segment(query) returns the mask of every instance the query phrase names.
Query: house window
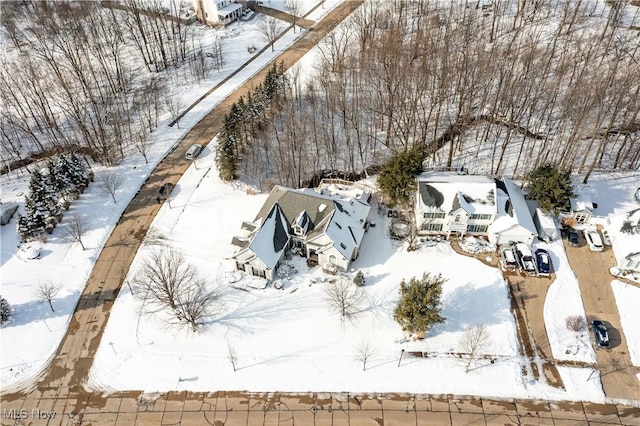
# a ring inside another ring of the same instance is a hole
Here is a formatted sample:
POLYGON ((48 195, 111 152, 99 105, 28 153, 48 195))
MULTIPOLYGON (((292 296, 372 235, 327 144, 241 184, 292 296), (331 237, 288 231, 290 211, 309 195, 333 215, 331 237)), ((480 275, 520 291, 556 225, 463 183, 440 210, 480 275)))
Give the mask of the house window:
POLYGON ((577 213, 575 217, 576 222, 581 223, 585 223, 587 220, 587 214, 583 213, 577 213))
POLYGON ((474 233, 486 233, 488 229, 488 225, 474 225, 472 224, 467 226, 467 232, 474 233))
POLYGON ((439 223, 425 223, 421 225, 421 230, 426 231, 433 231, 437 232, 442 231, 442 229, 443 225, 439 223))
POLYGON ((461 218, 461 217, 459 214, 455 216, 455 223, 459 223, 461 218))
POLYGON ((253 271, 253 275, 258 277, 265 278, 266 278, 266 274, 264 270, 254 268, 253 271))
POLYGON ((490 220, 492 217, 492 215, 490 214, 472 214, 470 217, 471 220, 490 220))
POLYGON ((243 270, 245 270, 245 266, 244 264, 240 262, 236 262, 236 266, 237 270, 245 271, 243 270))
POLYGON ((335 255, 330 255, 329 258, 329 263, 336 265, 337 263, 337 261, 335 255))
POLYGON ((346 245, 344 243, 340 243, 341 248, 346 250, 346 245))
POLYGON ((423 213, 423 218, 426 219, 441 219, 445 218, 445 213, 443 212, 425 212, 427 213, 423 213))

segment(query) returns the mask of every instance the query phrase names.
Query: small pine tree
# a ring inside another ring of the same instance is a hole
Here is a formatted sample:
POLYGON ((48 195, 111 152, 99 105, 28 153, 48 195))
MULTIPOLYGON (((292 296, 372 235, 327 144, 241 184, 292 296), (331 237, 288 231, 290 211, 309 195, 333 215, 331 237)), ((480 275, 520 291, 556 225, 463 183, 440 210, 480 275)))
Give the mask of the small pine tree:
POLYGON ((31 178, 29 186, 29 196, 32 200, 35 209, 46 218, 57 216, 61 210, 59 204, 58 205, 59 196, 52 184, 50 177, 39 170, 36 170, 31 173, 31 178))
POLYGON ((394 318, 401 326, 403 330, 411 333, 424 332, 428 332, 434 324, 442 323, 447 319, 440 315, 441 309, 441 304, 440 300, 442 291, 442 286, 445 280, 441 275, 433 276, 425 272, 420 280, 414 277, 407 283, 403 280, 400 284, 400 290, 401 296, 394 310, 394 318))
POLYGON ((570 170, 560 170, 554 164, 548 163, 538 167, 530 172, 528 176, 529 184, 530 188, 529 197, 539 201, 542 209, 552 211, 556 214, 561 210, 567 208, 570 198, 574 195, 572 188, 570 178, 570 170))
POLYGON ((415 195, 415 180, 417 175, 421 172, 423 157, 419 150, 413 150, 405 152, 401 152, 397 154, 386 163, 382 169, 378 178, 378 186, 384 199, 392 206, 398 205, 403 206, 409 206, 415 195))
POLYGON ((25 205, 25 215, 19 215, 17 223, 17 231, 21 237, 22 241, 26 242, 34 240, 40 237, 45 231, 48 224, 46 212, 41 209, 38 209, 33 200, 33 199, 27 196, 25 205))
POLYGON ((358 271, 356 274, 356 275, 353 280, 354 284, 355 284, 359 287, 363 287, 365 284, 365 279, 364 275, 362 271, 358 271))
POLYGON ((12 315, 12 310, 10 305, 4 297, 0 296, 0 323, 4 324, 5 323, 9 321, 12 315))

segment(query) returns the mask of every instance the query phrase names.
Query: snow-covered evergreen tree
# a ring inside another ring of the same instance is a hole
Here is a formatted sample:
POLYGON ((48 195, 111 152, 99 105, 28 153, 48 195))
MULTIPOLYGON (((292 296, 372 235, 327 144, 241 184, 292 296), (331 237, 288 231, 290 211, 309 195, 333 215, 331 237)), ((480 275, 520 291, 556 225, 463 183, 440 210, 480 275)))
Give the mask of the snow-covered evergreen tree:
POLYGON ((59 195, 53 186, 49 177, 39 170, 36 170, 31 174, 31 178, 29 186, 29 197, 32 199, 35 209, 39 211, 45 218, 54 217, 60 214, 60 206, 58 205, 59 195))
POLYGON ((69 170, 70 176, 73 182, 80 192, 87 186, 88 182, 88 173, 87 169, 77 154, 73 153, 69 153, 61 157, 66 163, 69 170))
POLYGON ((365 284, 365 278, 363 272, 359 270, 356 274, 353 280, 354 284, 355 284, 359 287, 363 287, 365 284))
POLYGON ((0 296, 0 322, 3 324, 11 319, 12 311, 11 307, 7 301, 4 297, 0 296))

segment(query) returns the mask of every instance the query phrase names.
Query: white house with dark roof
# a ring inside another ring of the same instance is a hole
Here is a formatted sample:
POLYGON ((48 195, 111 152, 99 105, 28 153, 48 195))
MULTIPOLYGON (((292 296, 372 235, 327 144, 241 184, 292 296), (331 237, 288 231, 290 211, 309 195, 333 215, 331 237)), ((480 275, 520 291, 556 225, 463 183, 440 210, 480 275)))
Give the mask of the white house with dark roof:
POLYGON ((489 227, 493 222, 497 214, 496 199, 496 185, 494 180, 485 176, 466 175, 453 172, 434 171, 422 173, 417 179, 417 197, 415 211, 418 233, 422 235, 434 234, 450 236, 451 234, 466 235, 486 235, 489 227))
POLYGON ((496 180, 485 176, 469 175, 446 171, 424 172, 418 176, 415 210, 417 230, 420 235, 472 235, 486 237, 493 245, 501 245, 516 242, 531 244, 537 235, 537 231, 523 193, 519 186, 509 179, 496 180))
POLYGON ((351 262, 357 258, 364 234, 367 229, 367 218, 370 208, 368 201, 370 193, 361 190, 356 197, 346 197, 330 190, 320 189, 321 193, 310 189, 292 189, 280 186, 275 186, 253 221, 243 223, 244 236, 233 238, 232 243, 238 249, 232 257, 236 263, 236 268, 249 274, 272 280, 275 272, 287 249, 293 249, 313 264, 330 265, 337 270, 347 271, 351 262))
POLYGON ((208 25, 226 25, 240 18, 244 7, 234 0, 192 0, 192 6, 195 11, 200 21, 208 25))

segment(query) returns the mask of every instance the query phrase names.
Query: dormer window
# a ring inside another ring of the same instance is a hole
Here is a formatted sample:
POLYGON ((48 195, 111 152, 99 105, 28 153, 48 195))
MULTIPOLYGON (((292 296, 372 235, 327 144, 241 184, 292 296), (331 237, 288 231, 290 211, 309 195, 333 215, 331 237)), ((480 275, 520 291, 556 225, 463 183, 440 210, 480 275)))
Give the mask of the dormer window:
POLYGON ((297 236, 301 236, 303 235, 303 231, 302 227, 298 226, 295 226, 294 229, 294 231, 297 236))

